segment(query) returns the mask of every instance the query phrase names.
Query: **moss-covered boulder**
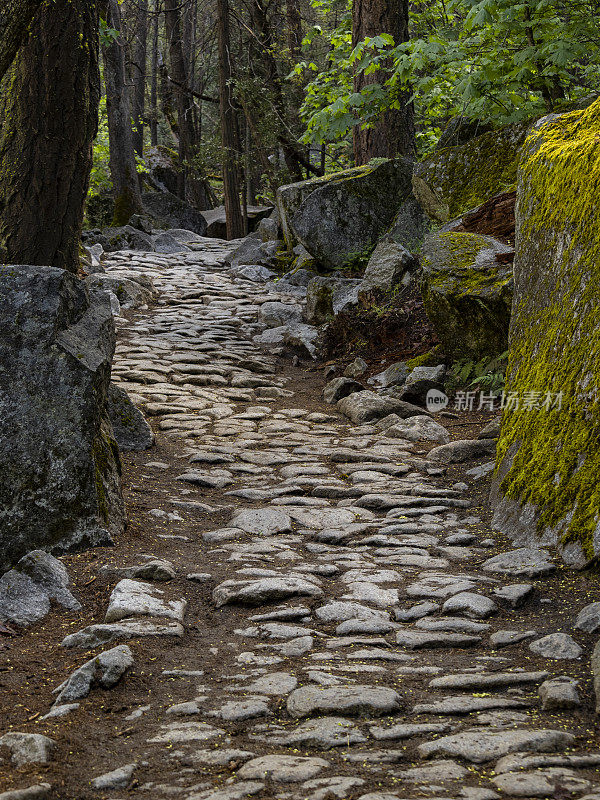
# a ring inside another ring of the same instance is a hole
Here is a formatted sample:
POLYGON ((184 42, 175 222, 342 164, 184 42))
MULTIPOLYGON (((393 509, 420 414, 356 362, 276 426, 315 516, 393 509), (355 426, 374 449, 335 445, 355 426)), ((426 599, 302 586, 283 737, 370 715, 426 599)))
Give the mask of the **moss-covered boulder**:
POLYGON ((426 312, 442 345, 445 355, 450 359, 471 358, 477 361, 487 356, 494 357, 507 350, 513 283, 510 247, 490 237, 471 233, 440 232, 426 237, 421 256, 422 274, 422 292, 426 312))
POLYGON ((414 193, 423 208, 432 219, 444 223, 480 205, 488 198, 513 187, 516 181, 519 154, 527 134, 529 123, 518 123, 485 133, 472 139, 464 144, 440 150, 415 166, 413 181, 414 193))
POLYGON ((538 121, 524 147, 518 185, 515 293, 510 333, 510 351, 507 391, 514 400, 503 415, 494 490, 495 526, 524 546, 535 544, 555 545, 567 563, 581 567, 600 554, 600 302, 600 227, 598 223, 598 197, 600 193, 600 100, 586 110, 538 121))
POLYGON ((285 239, 290 250, 299 241, 319 263, 331 268, 365 265, 378 240, 392 225, 401 206, 412 194, 412 162, 404 159, 377 162, 331 175, 281 187, 278 191, 277 200, 285 239))

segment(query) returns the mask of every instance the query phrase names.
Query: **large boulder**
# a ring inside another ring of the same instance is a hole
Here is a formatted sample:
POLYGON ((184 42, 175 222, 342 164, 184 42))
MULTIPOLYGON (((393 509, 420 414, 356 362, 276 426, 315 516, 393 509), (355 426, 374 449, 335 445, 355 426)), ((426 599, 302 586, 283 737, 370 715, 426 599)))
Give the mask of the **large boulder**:
POLYGON ((157 222, 159 227, 184 229, 193 232, 202 236, 206 236, 207 224, 203 215, 193 207, 170 192, 145 192, 142 196, 143 205, 146 213, 157 222))
POLYGON ((476 137, 463 144, 437 151, 415 167, 413 182, 414 193, 423 208, 432 219, 444 223, 480 205, 488 198, 513 187, 516 182, 517 168, 520 150, 525 140, 529 123, 515 123, 476 137))
POLYGON ((347 279, 334 276, 317 276, 310 280, 307 287, 305 317, 307 322, 314 325, 319 325, 330 321, 334 316, 347 307, 358 303, 358 292, 362 282, 357 279, 347 279))
POLYGON ((494 525, 521 546, 555 545, 567 563, 581 567, 600 554, 600 404, 600 282, 597 275, 600 258, 600 229, 597 220, 600 120, 600 100, 586 110, 542 120, 535 125, 525 147, 519 173, 514 298, 510 332, 510 351, 506 398, 512 398, 503 415, 493 496, 495 508, 494 525))
POLYGON ((149 176, 153 184, 162 191, 167 191, 173 193, 177 192, 179 167, 179 160, 176 151, 172 150, 164 146, 144 148, 144 159, 149 170, 149 176))
POLYGON ((369 292, 375 290, 390 292, 399 285, 407 286, 417 265, 415 258, 407 251, 403 245, 396 242, 389 237, 383 237, 376 246, 368 262, 359 290, 361 292, 369 292))
POLYGON ((232 253, 228 258, 228 262, 232 268, 236 269, 241 266, 253 265, 257 265, 265 267, 276 267, 278 263, 277 255, 281 242, 275 240, 273 241, 263 242, 259 233, 253 233, 243 239, 240 244, 232 253))
POLYGON ((86 284, 74 275, 55 267, 0 265, 0 475, 0 569, 5 568, 32 549, 40 548, 57 552, 112 542, 112 535, 123 531, 125 518, 119 478, 120 468, 118 448, 105 410, 115 339, 109 299, 105 292, 95 293, 92 303, 86 284))
POLYGON ((446 354, 450 359, 469 358, 477 361, 485 357, 495 357, 507 350, 513 286, 512 267, 512 248, 491 237, 471 233, 441 232, 426 237, 421 256, 423 275, 422 291, 425 309, 446 354))
POLYGON ((155 248, 151 236, 144 232, 130 225, 106 228, 101 231, 91 231, 85 232, 82 238, 88 246, 100 243, 106 252, 115 252, 123 250, 129 250, 145 252, 153 252, 155 248))
MULTIPOLYGON (((201 212, 207 223, 207 236, 216 238, 227 239, 227 230, 225 206, 218 206, 213 209, 207 210, 201 212)), ((273 206, 247 206, 248 231, 251 232, 257 231, 261 222, 266 219, 273 213, 273 206)), ((277 222, 274 223, 275 233, 277 232, 277 222)), ((278 239, 276 235, 270 238, 278 239)), ((262 230, 260 234, 262 238, 262 230)), ((262 239, 267 241, 270 239, 262 239)))
POLYGON ((366 263, 377 241, 391 226, 402 203, 412 196, 412 162, 403 159, 385 161, 348 170, 329 176, 280 187, 276 195, 285 239, 290 249, 299 241, 319 263, 331 268, 338 268, 366 263))

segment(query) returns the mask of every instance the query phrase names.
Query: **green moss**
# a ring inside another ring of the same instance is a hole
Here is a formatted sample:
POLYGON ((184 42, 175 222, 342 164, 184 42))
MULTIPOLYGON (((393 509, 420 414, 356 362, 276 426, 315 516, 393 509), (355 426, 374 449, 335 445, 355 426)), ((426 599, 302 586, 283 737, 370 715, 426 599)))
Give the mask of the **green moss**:
POLYGON ((132 194, 128 190, 124 190, 120 195, 115 198, 112 225, 116 227, 120 227, 126 225, 133 214, 138 213, 139 209, 134 201, 132 194))
POLYGON ((436 366, 444 361, 444 356, 442 346, 438 344, 433 348, 427 352, 421 355, 411 359, 406 362, 407 369, 411 370, 417 367, 424 366, 436 366))
MULTIPOLYGON (((425 188, 418 189, 418 182, 423 181, 438 202, 438 210, 432 210, 434 218, 438 218, 439 213, 448 214, 448 218, 439 220, 445 222, 481 205, 485 200, 501 192, 513 189, 516 183, 520 149, 525 139, 528 125, 524 124, 514 124, 481 135, 463 145, 447 148, 433 155, 416 168, 417 183, 415 187, 420 200, 425 188)), ((432 207, 432 198, 422 197, 427 207, 432 207)))
POLYGON ((497 462, 517 450, 500 487, 503 494, 521 504, 530 503, 539 508, 538 532, 554 530, 563 544, 578 542, 589 559, 594 555, 593 537, 600 518, 600 415, 596 397, 600 387, 600 227, 596 218, 600 193, 600 100, 586 110, 570 113, 535 130, 528 140, 523 160, 519 200, 521 223, 517 269, 529 270, 527 293, 514 311, 507 389, 523 397, 529 392, 562 396, 562 408, 520 409, 504 414, 497 462))

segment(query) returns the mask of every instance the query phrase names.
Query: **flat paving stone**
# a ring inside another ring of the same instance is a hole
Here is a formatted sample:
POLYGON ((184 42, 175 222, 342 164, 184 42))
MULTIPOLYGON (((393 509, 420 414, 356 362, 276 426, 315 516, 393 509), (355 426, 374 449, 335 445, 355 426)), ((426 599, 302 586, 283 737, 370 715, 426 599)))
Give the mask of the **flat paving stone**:
POLYGON ((291 717, 304 717, 319 713, 328 713, 354 716, 369 715, 379 716, 396 713, 401 708, 401 699, 397 692, 390 688, 364 685, 325 688, 310 686, 304 686, 297 689, 288 697, 286 706, 291 717))
POLYGON ((474 763, 485 763, 514 752, 524 751, 529 752, 546 752, 559 751, 572 746, 576 740, 573 735, 564 731, 546 729, 536 730, 516 730, 498 732, 479 730, 472 730, 441 738, 418 746, 418 752, 424 758, 445 756, 458 757, 474 763))

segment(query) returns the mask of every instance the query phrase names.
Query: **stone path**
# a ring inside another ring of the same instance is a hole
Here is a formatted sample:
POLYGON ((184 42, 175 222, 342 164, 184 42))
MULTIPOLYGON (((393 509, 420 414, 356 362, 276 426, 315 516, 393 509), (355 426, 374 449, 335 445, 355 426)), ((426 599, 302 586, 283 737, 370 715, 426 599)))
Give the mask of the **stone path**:
POLYGON ((558 586, 551 559, 539 551, 505 554, 472 505, 470 487, 426 461, 426 447, 386 435, 385 424, 353 426, 335 408, 307 398, 297 378, 279 369, 275 352, 253 341, 264 329, 257 319, 278 310, 283 319, 297 318, 302 293, 282 294, 276 285, 247 280, 222 265, 232 245, 216 240, 198 240, 188 252, 169 255, 112 254, 107 265, 109 275, 132 271, 151 278, 158 293, 157 305, 128 322, 121 319, 114 376, 151 418, 159 449, 140 454, 129 501, 151 480, 161 501, 151 508, 135 507, 135 530, 160 522, 152 551, 130 542, 124 554, 118 548, 103 569, 112 590, 104 615, 62 642, 82 667, 62 685, 49 717, 29 729, 29 740, 3 739, 18 765, 32 748, 51 759, 52 744, 70 725, 71 739, 52 775, 27 794, 8 792, 0 797, 226 800, 245 798, 388 800, 416 797, 486 800, 501 796, 600 798, 600 746, 590 725, 592 701, 588 677, 589 634, 572 629, 575 611, 558 632, 543 614, 558 586), (110 713, 110 732, 98 733, 99 705, 110 713), (56 768, 64 774, 63 789, 55 782, 56 768))

